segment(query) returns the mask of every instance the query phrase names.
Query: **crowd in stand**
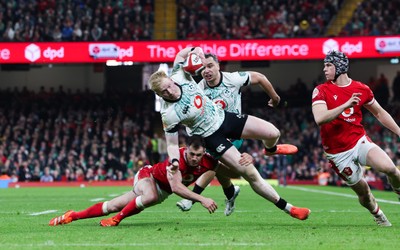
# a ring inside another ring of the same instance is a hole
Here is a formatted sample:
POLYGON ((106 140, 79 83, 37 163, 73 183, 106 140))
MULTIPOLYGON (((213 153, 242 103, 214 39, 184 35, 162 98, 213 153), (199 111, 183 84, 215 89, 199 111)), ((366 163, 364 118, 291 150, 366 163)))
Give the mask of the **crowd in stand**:
POLYGON ((368 36, 389 35, 400 34, 400 0, 388 1, 368 0, 364 1, 359 5, 352 18, 344 28, 340 34, 342 36, 352 35, 355 36, 363 36, 370 35, 368 36))
MULTIPOLYGON (((15 41, 19 42, 62 41, 121 41, 152 40, 153 36, 154 14, 154 0, 105 0, 101 1, 81 0, 56 1, 52 0, 10 1, 0 0, 0 42, 15 41)), ((191 40, 247 39, 270 38, 317 37, 324 36, 326 30, 332 19, 340 9, 343 0, 217 0, 177 0, 177 38, 191 40)), ((400 33, 400 0, 391 1, 365 0, 359 5, 352 18, 339 35, 391 35, 400 33)))
POLYGON ((144 40, 151 40, 154 20, 153 0, 105 0, 101 1, 83 0, 74 0, 58 1, 52 0, 10 1, 0 0, 0 41, 6 42, 9 41, 24 42, 28 41, 35 42, 84 41, 121 41, 144 40))
MULTIPOLYGON (((26 89, 0 90, 0 171, 10 176, 13 181, 76 181, 121 180, 132 179, 137 170, 142 166, 164 160, 167 154, 163 132, 157 129, 160 122, 159 114, 153 111, 153 93, 121 93, 109 92, 101 94, 94 94, 87 91, 73 93, 61 87, 57 90, 42 88, 37 94, 26 89)), ((17 41, 127 41, 152 39, 154 16, 154 0, 107 0, 103 1, 79 0, 56 1, 52 0, 10 1, 0 0, 0 42, 17 41)), ((327 26, 340 7, 341 0, 198 0, 177 0, 178 10, 177 39, 231 39, 309 37, 323 36, 327 26)), ((246 139, 242 149, 253 156, 256 166, 264 178, 279 178, 283 176, 285 180, 314 180, 321 176, 329 183, 338 183, 337 175, 330 173, 329 164, 323 155, 317 127, 314 122, 309 107, 311 101, 303 96, 311 96, 310 90, 300 79, 288 90, 279 92, 285 100, 289 100, 289 108, 270 110, 256 100, 265 100, 265 96, 257 98, 259 92, 243 91, 243 110, 272 122, 281 130, 283 143, 291 143, 299 146, 299 153, 292 156, 264 157, 260 142, 246 139)), ((357 9, 354 16, 342 33, 348 35, 384 35, 400 33, 400 0, 390 1, 366 0, 357 9)), ((394 100, 390 103, 388 81, 383 74, 377 79, 373 78, 367 83, 375 93, 376 99, 384 106, 388 106, 395 119, 400 121, 400 72, 393 83, 394 100)), ((400 166, 400 146, 395 137, 367 114, 364 121, 370 135, 400 166)), ((372 170, 368 170, 368 178, 379 179, 372 170)))
MULTIPOLYGON (((93 94, 86 91, 73 93, 60 86, 58 90, 42 88, 38 93, 26 90, 8 89, 0 91, 0 170, 12 177, 12 181, 77 181, 130 180, 140 167, 164 160, 167 156, 166 145, 161 127, 159 114, 154 111, 154 95, 147 91, 139 93, 134 92, 93 94)), ((293 144, 299 146, 299 152, 292 156, 281 156, 267 157, 262 154, 262 143, 254 140, 246 140, 241 150, 252 155, 256 166, 264 178, 278 178, 286 181, 297 180, 316 180, 323 175, 327 183, 335 184, 339 181, 336 175, 332 173, 328 163, 323 154, 318 129, 312 117, 309 100, 303 96, 311 96, 310 90, 300 79, 288 90, 279 94, 290 102, 287 108, 273 109, 266 107, 264 103, 256 103, 249 100, 265 100, 265 93, 252 91, 248 88, 243 91, 243 111, 265 119, 276 125, 280 129, 282 136, 279 142, 293 144)), ((400 143, 394 135, 380 125, 366 113, 365 121, 370 137, 376 142, 400 165, 400 143)), ((400 102, 396 101, 386 104, 396 120, 400 120, 400 102)), ((371 169, 370 178, 380 179, 371 169)), ((181 139, 182 145, 185 140, 182 135, 181 139)), ((185 135, 183 127, 180 134, 185 135)))
POLYGON ((301 1, 287 0, 280 1, 274 0, 252 0, 234 1, 204 0, 198 1, 182 0, 178 0, 179 11, 178 18, 178 39, 200 40, 217 39, 246 39, 269 38, 313 37, 323 36, 324 32, 332 17, 337 13, 338 7, 341 1, 331 0, 305 0, 301 1))

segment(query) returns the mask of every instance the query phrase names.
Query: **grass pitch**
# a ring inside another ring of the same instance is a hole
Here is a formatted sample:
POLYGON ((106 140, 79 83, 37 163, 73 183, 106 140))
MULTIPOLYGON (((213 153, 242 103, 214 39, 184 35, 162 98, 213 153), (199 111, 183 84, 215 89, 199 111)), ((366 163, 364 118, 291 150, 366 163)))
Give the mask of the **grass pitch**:
POLYGON ((210 214, 199 204, 195 205, 190 212, 180 212, 175 204, 181 198, 173 195, 162 204, 147 209, 138 215, 125 219, 118 227, 103 228, 98 225, 102 217, 76 221, 64 226, 51 227, 47 225, 51 218, 63 214, 67 209, 80 210, 100 201, 104 201, 130 190, 130 187, 42 188, 18 188, 0 189, 0 249, 212 249, 376 249, 399 249, 400 222, 399 203, 395 194, 390 192, 373 191, 381 207, 393 225, 390 229, 377 226, 368 211, 359 205, 357 199, 349 188, 308 186, 275 187, 283 198, 295 205, 308 207, 313 211, 307 221, 300 221, 292 218, 254 193, 249 186, 243 185, 237 199, 235 212, 227 218, 223 213, 224 207, 224 197, 221 187, 208 187, 203 194, 216 200, 219 206, 216 213, 210 214))

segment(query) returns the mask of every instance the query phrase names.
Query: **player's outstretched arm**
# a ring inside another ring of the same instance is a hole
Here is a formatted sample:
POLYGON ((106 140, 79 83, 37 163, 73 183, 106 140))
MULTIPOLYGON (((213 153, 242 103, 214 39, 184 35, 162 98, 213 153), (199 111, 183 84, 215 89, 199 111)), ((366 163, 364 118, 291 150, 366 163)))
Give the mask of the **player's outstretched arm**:
POLYGON ((209 212, 209 213, 213 213, 217 209, 217 205, 213 199, 207 198, 195 193, 190 190, 185 186, 182 183, 182 176, 180 171, 175 167, 171 165, 171 166, 167 167, 167 175, 169 183, 171 187, 172 192, 180 196, 180 197, 194 201, 200 202, 204 208, 205 207, 209 212))

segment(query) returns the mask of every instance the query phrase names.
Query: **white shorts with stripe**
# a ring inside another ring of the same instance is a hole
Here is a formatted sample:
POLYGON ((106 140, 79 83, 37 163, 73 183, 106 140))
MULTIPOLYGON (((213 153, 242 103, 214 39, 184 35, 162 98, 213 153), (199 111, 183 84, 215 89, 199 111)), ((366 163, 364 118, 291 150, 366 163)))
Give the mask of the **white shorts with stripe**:
POLYGON ((347 185, 351 186, 359 182, 363 177, 364 171, 362 166, 366 165, 367 154, 371 148, 378 146, 371 141, 366 135, 360 138, 355 147, 347 151, 335 154, 326 153, 327 159, 331 161, 332 167, 341 178, 345 181, 347 185))

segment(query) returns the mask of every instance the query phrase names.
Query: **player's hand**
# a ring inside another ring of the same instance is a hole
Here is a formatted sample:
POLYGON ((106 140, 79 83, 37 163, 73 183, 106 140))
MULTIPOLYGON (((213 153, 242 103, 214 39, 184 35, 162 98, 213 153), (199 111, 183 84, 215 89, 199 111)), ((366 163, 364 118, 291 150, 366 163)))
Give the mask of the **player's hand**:
POLYGON ((275 108, 279 106, 281 99, 278 95, 276 98, 271 98, 268 102, 268 106, 275 108))
POLYGON ((277 108, 282 107, 283 102, 282 101, 280 96, 276 96, 278 97, 272 98, 268 101, 268 106, 272 107, 273 108, 277 108))
POLYGON ((177 161, 174 162, 170 164, 172 165, 167 166, 167 173, 169 177, 172 177, 175 173, 179 171, 179 162, 175 162, 177 161))
POLYGON ((361 96, 361 93, 353 93, 350 99, 346 102, 347 106, 346 108, 353 107, 357 105, 358 105, 361 100, 359 96, 361 96))
POLYGON ((210 214, 215 212, 218 207, 217 206, 216 202, 213 200, 209 198, 204 197, 200 202, 201 202, 202 206, 208 210, 210 214))
POLYGON ((241 156, 241 158, 239 160, 239 164, 242 166, 248 166, 252 164, 253 164, 254 160, 252 156, 250 154, 246 153, 242 153, 241 156))

